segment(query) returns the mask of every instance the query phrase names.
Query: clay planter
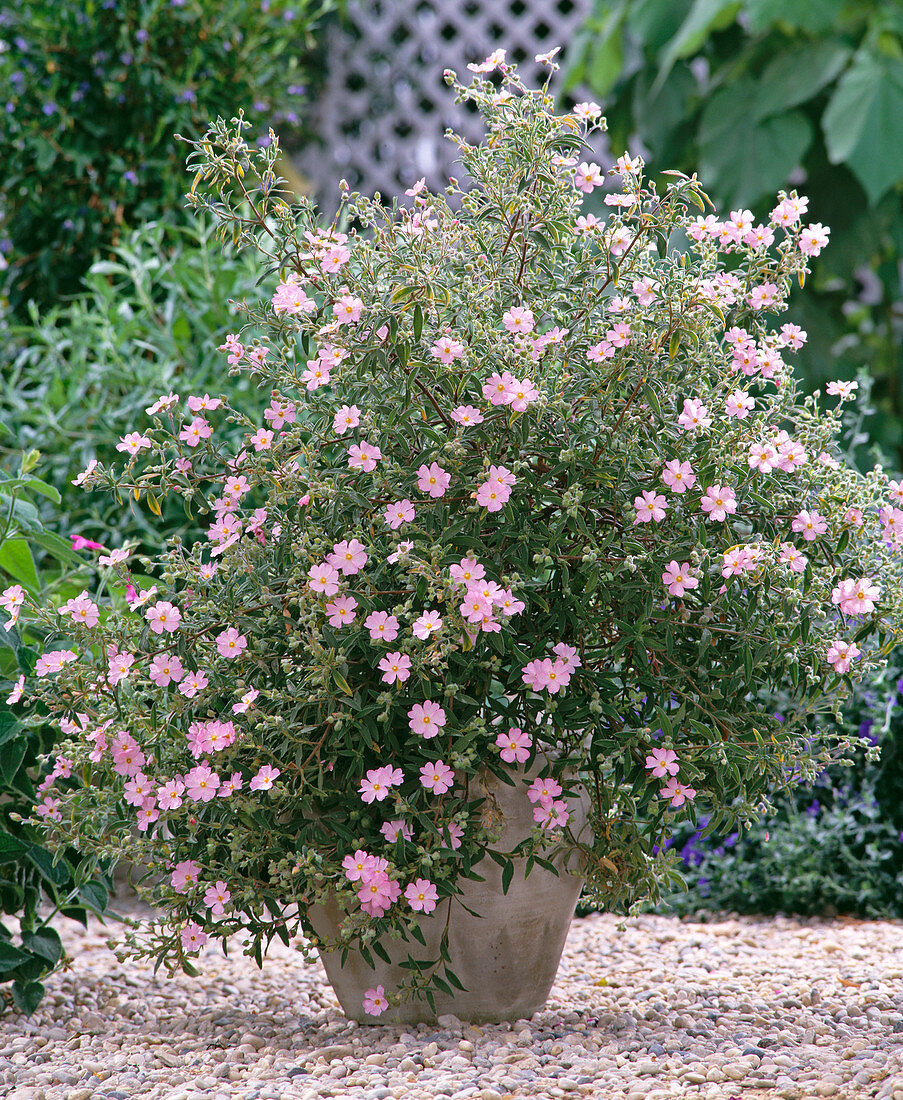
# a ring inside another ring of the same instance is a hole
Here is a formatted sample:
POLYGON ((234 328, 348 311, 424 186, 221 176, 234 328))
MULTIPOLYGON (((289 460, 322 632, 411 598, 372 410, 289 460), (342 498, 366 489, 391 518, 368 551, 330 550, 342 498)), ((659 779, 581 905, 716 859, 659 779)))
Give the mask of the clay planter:
MULTIPOLYGON (((544 1004, 553 983, 583 881, 578 852, 556 854, 553 862, 559 872, 557 876, 535 864, 528 878, 524 877, 525 860, 515 861, 515 872, 506 895, 502 889, 502 868, 487 856, 474 866, 485 882, 462 880, 461 901, 481 917, 471 916, 456 899, 447 899, 419 922, 426 942, 383 940, 391 965, 374 956, 375 969, 371 969, 357 951, 349 951, 343 967, 340 951, 319 951, 328 977, 347 1017, 368 1024, 406 1024, 436 1021, 437 1016, 452 1013, 462 1020, 478 1023, 528 1018, 544 1004), (364 991, 382 984, 388 994, 412 974, 398 965, 409 957, 419 960, 439 959, 439 941, 448 920, 450 967, 468 991, 449 996, 435 989, 435 1012, 424 999, 412 999, 373 1018, 362 1011, 364 991)), ((535 825, 523 782, 512 788, 488 774, 481 780, 484 790, 495 798, 504 823, 496 851, 507 852, 528 836, 535 825)), ((343 915, 335 901, 311 908, 310 915, 316 934, 325 940, 335 940, 343 915)), ((587 838, 589 796, 569 798, 570 828, 576 837, 587 838)), ((542 770, 545 760, 521 775, 529 781, 542 770)))

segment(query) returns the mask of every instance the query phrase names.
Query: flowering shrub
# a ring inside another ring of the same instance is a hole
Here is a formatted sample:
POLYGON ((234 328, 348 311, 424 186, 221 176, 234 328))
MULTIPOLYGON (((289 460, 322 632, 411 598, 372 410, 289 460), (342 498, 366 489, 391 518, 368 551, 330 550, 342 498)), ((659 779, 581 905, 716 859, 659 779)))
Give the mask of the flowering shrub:
POLYGON ((183 171, 170 139, 174 130, 200 137, 208 121, 237 101, 250 104, 259 120, 298 130, 309 83, 318 70, 304 50, 316 19, 331 6, 328 1, 221 0, 107 0, 87 8, 82 0, 23 0, 5 7, 0 23, 0 74, 6 97, 0 120, 0 141, 4 149, 0 219, 9 268, 7 275, 9 299, 23 320, 29 298, 49 306, 73 291, 99 249, 118 242, 121 229, 146 219, 182 217, 183 171))
MULTIPOLYGON (((707 217, 698 181, 679 174, 660 192, 645 184, 641 159, 621 156, 607 223, 580 212, 583 197, 604 182, 599 166, 581 161, 584 134, 604 124, 591 109, 558 118, 547 90, 528 91, 500 52, 479 66, 469 88, 448 79, 485 114, 489 136, 477 147, 455 138, 473 185, 455 211, 418 181, 396 209, 342 191, 351 231, 318 228, 309 203, 286 204, 274 171, 276 151, 246 145, 242 119, 217 123, 193 149, 193 206, 218 218, 223 236, 258 251, 271 295, 220 348, 233 371, 251 371, 273 395, 261 422, 209 394, 163 395, 120 441, 122 465, 91 464, 77 480, 158 507, 164 492, 209 517, 207 538, 146 563, 155 583, 131 584, 129 546, 104 555, 101 587, 60 607, 27 610, 60 632, 59 643, 38 662, 34 692, 70 735, 63 752, 84 786, 48 777, 35 812, 58 838, 148 863, 160 876, 147 889, 166 917, 128 949, 183 968, 206 939, 248 930, 256 959, 272 935, 313 934, 308 907, 333 896, 347 913, 338 944, 384 955, 382 936, 419 937, 418 920, 474 877, 496 832, 481 773, 521 786, 537 827, 515 854, 544 862, 550 845, 572 845, 569 802, 581 781, 592 799, 593 842, 581 843, 591 904, 612 909, 656 893, 674 864, 662 847, 675 826, 705 811, 713 829, 752 817, 766 792, 787 787, 841 752, 848 737, 811 739, 807 719, 881 664, 901 632, 902 490, 879 469, 864 477, 835 458, 843 386, 827 404, 800 398, 788 361, 806 333, 779 320, 793 279, 801 279, 827 231, 804 224, 805 198, 782 193, 768 225, 754 226, 743 211, 707 217), (221 443, 228 421, 245 428, 237 452, 221 443), (125 587, 129 610, 109 605, 125 587), (522 767, 543 764, 528 786, 522 767)), ((406 991, 426 996, 457 983, 446 958, 414 969, 406 991)), ((399 992, 374 989, 366 1002, 376 1014, 399 992)), ((510 853, 498 855, 508 882, 515 867, 510 853)))

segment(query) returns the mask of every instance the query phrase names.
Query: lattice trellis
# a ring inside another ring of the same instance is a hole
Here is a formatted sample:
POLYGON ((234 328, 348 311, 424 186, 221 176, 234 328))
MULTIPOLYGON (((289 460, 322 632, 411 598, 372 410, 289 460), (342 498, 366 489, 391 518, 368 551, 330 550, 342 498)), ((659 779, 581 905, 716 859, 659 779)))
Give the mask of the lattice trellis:
POLYGON ((345 177, 352 189, 391 198, 423 175, 433 190, 445 186, 457 153, 443 133, 449 126, 474 141, 481 137, 480 121, 463 106, 456 104, 441 75, 449 67, 465 77, 467 62, 480 60, 500 46, 536 87, 548 71, 533 62, 534 55, 560 45, 563 53, 593 6, 590 0, 348 0, 346 28, 331 27, 326 50, 327 75, 315 112, 314 125, 323 146, 302 151, 296 158, 297 167, 311 183, 323 211, 336 209, 338 180, 345 177))

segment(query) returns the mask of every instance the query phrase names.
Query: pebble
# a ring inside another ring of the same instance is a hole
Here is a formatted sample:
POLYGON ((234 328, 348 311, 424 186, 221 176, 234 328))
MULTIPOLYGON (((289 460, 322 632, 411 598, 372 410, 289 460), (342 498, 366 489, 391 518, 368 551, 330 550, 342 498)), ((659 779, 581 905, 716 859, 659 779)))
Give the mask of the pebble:
MULTIPOLYGON (((48 995, 31 1018, 0 1015, 0 1095, 11 1100, 459 1100, 508 1100, 512 1097, 664 1100, 681 1095, 716 1100, 737 1096, 773 1100, 864 1097, 903 1100, 903 922, 865 922, 825 919, 706 917, 704 921, 645 915, 628 919, 596 914, 573 922, 560 971, 547 1005, 530 1019, 476 1026, 447 1013, 435 1025, 359 1026, 345 1020, 318 964, 307 966, 295 950, 273 941, 263 972, 236 946, 227 959, 214 947, 205 949, 198 965, 201 977, 153 975, 153 963, 117 963, 105 943, 118 930, 89 918, 89 927, 59 925, 72 969, 47 978, 48 995)), ((116 898, 116 910, 137 919, 152 915, 132 894, 116 898)))

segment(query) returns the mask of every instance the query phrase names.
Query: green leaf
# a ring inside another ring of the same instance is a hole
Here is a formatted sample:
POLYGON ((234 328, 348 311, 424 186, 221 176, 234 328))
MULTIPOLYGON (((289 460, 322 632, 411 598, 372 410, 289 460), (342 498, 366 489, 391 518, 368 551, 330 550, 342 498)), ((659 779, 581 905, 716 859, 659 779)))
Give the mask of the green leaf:
POLYGON ((27 738, 23 736, 9 741, 0 747, 0 778, 6 784, 11 783, 19 769, 27 749, 27 738))
POLYGON ((31 590, 37 591, 40 587, 37 571, 29 544, 25 539, 14 538, 7 540, 0 545, 0 569, 31 590))
POLYGON ((32 541, 50 553, 61 562, 75 566, 82 566, 85 562, 73 552, 71 543, 50 531, 35 532, 31 537, 32 541))
POLYGON ((756 34, 771 29, 776 25, 789 30, 798 29, 807 31, 814 34, 835 29, 839 17, 845 0, 754 0, 746 0, 745 14, 749 22, 750 31, 756 34))
POLYGON ((0 973, 2 973, 17 969, 20 965, 28 960, 28 954, 16 947, 6 941, 0 940, 0 973))
POLYGON ((12 995, 14 1003, 19 1010, 28 1016, 34 1013, 43 998, 45 989, 42 983, 35 981, 25 983, 17 981, 12 984, 12 995))
POLYGON ((91 911, 99 915, 105 913, 109 897, 108 891, 99 883, 93 881, 82 884, 78 891, 78 896, 91 911))
POLYGON ((799 46, 782 51, 761 75, 753 109, 758 119, 784 112, 811 99, 826 85, 836 78, 850 58, 851 50, 839 40, 829 40, 799 46))
POLYGON ((65 861, 54 864, 52 854, 36 845, 32 845, 26 856, 38 869, 46 880, 55 886, 61 886, 69 882, 71 877, 69 869, 65 861))
POLYGON ((0 864, 7 863, 15 861, 28 850, 29 844, 10 834, 4 831, 0 831, 0 864))
POLYGON ((22 942, 32 953, 41 957, 54 966, 58 963, 63 953, 63 946, 58 933, 52 927, 44 926, 33 932, 22 932, 22 942))
POLYGON ((844 163, 860 182, 873 205, 895 184, 903 179, 903 60, 885 56, 878 57, 863 47, 857 54, 852 65, 840 79, 822 118, 822 127, 829 159, 834 164, 844 163))
POLYGON ((813 137, 812 127, 803 112, 797 111, 757 121, 750 113, 750 102, 754 102, 757 85, 748 79, 714 93, 702 114, 700 133, 700 175, 720 191, 726 205, 754 206, 761 197, 771 197, 802 161, 813 137))
POLYGON ((413 331, 415 340, 420 341, 423 327, 423 314, 419 303, 416 303, 414 308, 413 321, 413 331))
POLYGON ((730 24, 734 19, 742 5, 738 0, 695 0, 677 33, 672 39, 660 57, 660 69, 653 88, 653 94, 660 88, 677 59, 693 56, 698 51, 712 31, 722 29, 730 24))
POLYGON ((601 36, 594 44, 586 69, 586 76, 596 95, 605 96, 612 89, 622 72, 624 58, 620 20, 614 21, 614 25, 609 34, 601 36))
POLYGON ((502 871, 502 886, 503 894, 507 894, 510 885, 513 877, 514 869, 514 865, 512 861, 507 861, 502 871))

